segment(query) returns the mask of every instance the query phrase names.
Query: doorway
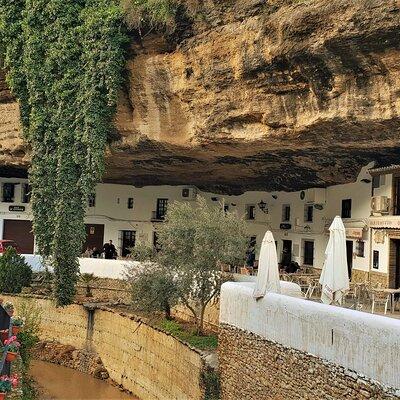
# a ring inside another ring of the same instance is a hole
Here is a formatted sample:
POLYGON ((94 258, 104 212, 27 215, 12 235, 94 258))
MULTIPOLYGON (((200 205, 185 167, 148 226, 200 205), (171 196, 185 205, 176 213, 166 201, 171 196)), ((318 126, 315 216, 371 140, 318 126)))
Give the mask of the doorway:
POLYGON ((3 227, 3 239, 9 240, 13 240, 17 245, 18 251, 22 254, 33 254, 34 248, 34 236, 32 232, 32 222, 28 220, 11 220, 5 219, 3 227))
POLYGON ((400 288, 400 239, 391 239, 390 242, 389 268, 389 288, 394 289, 400 288))
POLYGON ((290 240, 283 240, 283 244, 281 260, 281 265, 285 267, 290 265, 290 264, 292 260, 292 241, 290 240))
POLYGON ((305 240, 304 243, 304 264, 307 265, 313 266, 314 264, 314 241, 309 240, 305 240))
POLYGON ((98 250, 102 251, 104 242, 104 225, 100 224, 87 224, 85 225, 86 231, 86 239, 82 249, 83 253, 87 249, 92 249, 96 248, 98 250))
POLYGON ((349 280, 351 280, 353 263, 353 241, 346 241, 346 254, 348 269, 349 280))
POLYGON ((137 232, 133 231, 124 230, 123 232, 122 230, 122 257, 125 257, 131 253, 131 247, 132 249, 135 245, 135 241, 136 233, 137 232))

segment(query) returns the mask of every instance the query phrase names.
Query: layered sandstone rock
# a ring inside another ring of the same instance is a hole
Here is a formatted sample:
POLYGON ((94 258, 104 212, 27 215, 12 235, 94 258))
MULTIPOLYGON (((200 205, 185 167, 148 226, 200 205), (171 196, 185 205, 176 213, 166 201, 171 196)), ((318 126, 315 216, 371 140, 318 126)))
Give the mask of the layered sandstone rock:
MULTIPOLYGON (((107 151, 107 181, 137 184, 193 184, 210 190, 237 193, 248 189, 287 190, 346 182, 354 179, 361 165, 373 160, 383 163, 398 162, 400 151, 400 2, 396 0, 268 0, 206 0, 192 16, 181 20, 173 45, 160 35, 149 34, 142 41, 132 40, 131 56, 127 66, 129 78, 119 104, 116 120, 116 132, 110 133, 110 145, 107 151)), ((18 135, 17 108, 3 89, 0 81, 0 132, 1 138, 0 161, 3 166, 26 168, 27 156, 18 135)))

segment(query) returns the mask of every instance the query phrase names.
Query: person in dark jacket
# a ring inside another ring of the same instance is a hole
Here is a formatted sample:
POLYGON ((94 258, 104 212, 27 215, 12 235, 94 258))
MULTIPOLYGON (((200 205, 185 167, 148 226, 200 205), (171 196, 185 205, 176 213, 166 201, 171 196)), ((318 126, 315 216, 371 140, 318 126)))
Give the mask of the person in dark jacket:
POLYGON ((293 261, 291 261, 289 265, 285 268, 285 271, 288 273, 296 273, 299 268, 300 270, 300 267, 298 263, 293 261))
POLYGON ((246 262, 246 266, 249 267, 254 267, 255 255, 255 248, 251 246, 247 253, 246 262))
POLYGON ((112 240, 110 240, 109 243, 105 243, 103 247, 103 250, 105 255, 105 259, 116 259, 116 256, 117 254, 115 246, 113 244, 112 240))

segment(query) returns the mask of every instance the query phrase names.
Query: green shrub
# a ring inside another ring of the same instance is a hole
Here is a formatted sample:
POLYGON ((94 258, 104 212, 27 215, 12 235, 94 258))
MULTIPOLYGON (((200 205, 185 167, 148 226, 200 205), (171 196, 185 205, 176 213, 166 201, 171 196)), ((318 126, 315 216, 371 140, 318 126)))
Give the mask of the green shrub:
POLYGON ((20 293, 23 287, 30 285, 32 277, 32 269, 25 261, 24 257, 18 254, 14 248, 9 247, 0 258, 0 292, 15 293, 20 293))
POLYGON ((125 21, 128 27, 140 30, 143 26, 147 26, 151 29, 156 28, 163 28, 169 31, 173 31, 176 27, 176 19, 179 13, 184 12, 192 16, 193 16, 197 13, 200 2, 199 0, 121 0, 121 4, 123 11, 125 21))
POLYGON ((171 308, 178 302, 178 289, 174 281, 173 277, 168 270, 153 262, 143 262, 140 268, 135 265, 127 267, 125 276, 130 287, 132 304, 137 310, 148 312, 163 311, 166 318, 171 318, 171 308))
POLYGON ((143 243, 137 243, 134 247, 130 248, 130 258, 134 260, 134 261, 145 262, 151 262, 156 260, 157 254, 154 247, 143 243))
POLYGON ((178 322, 171 320, 162 320, 159 325, 163 330, 169 333, 173 336, 187 343, 192 346, 201 350, 215 350, 218 346, 218 340, 217 336, 212 334, 206 335, 198 335, 193 331, 188 329, 183 325, 178 322))
POLYGON ((205 400, 219 400, 220 398, 220 381, 219 374, 214 370, 210 368, 208 368, 205 372, 204 370, 202 377, 203 383, 205 390, 205 400))

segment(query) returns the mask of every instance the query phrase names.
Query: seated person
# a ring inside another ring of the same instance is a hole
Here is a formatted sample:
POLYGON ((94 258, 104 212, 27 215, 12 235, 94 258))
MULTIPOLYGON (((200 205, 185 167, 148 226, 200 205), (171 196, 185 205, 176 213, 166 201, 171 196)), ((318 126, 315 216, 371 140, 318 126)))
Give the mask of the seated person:
POLYGON ((91 258, 100 258, 101 256, 101 251, 96 248, 98 247, 93 247, 92 254, 91 253, 91 258))
POLYGON ((291 261, 289 265, 285 268, 285 271, 288 273, 293 273, 297 272, 300 268, 299 264, 297 262, 291 261))

